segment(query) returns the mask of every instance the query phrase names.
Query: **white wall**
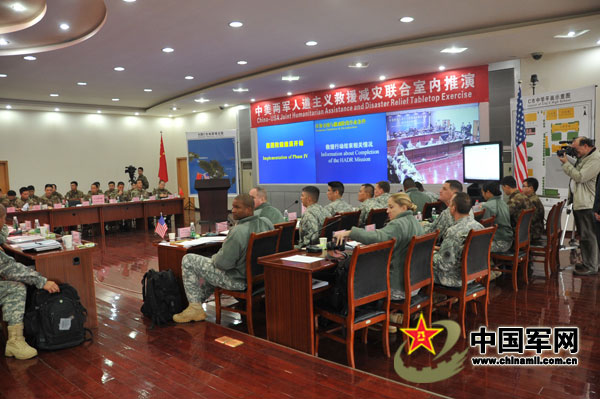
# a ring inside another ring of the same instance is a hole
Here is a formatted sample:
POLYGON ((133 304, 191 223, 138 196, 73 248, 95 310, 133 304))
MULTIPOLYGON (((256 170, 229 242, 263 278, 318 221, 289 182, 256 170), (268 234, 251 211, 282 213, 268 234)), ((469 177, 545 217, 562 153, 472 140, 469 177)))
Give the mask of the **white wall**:
MULTIPOLYGON (((600 47, 593 47, 593 48, 548 54, 544 54, 541 60, 535 61, 530 57, 521 59, 521 67, 522 91, 524 96, 531 95, 532 91, 529 82, 532 74, 537 74, 539 81, 536 87, 536 93, 539 94, 562 90, 571 89, 600 84, 600 47)), ((595 131, 598 132, 600 127, 600 106, 597 96, 596 101, 596 110, 595 131)))
POLYGON ((41 195, 45 183, 55 183, 59 192, 63 193, 69 190, 69 181, 77 180, 82 191, 87 192, 92 181, 100 181, 102 190, 106 189, 108 180, 127 181, 128 175, 123 172, 126 165, 143 166, 152 188, 157 187, 159 160, 160 134, 162 130, 169 176, 168 189, 173 192, 177 191, 176 157, 187 157, 186 131, 195 131, 225 129, 236 129, 237 111, 233 108, 225 111, 218 110, 175 119, 144 116, 131 116, 10 110, 0 110, 0 160, 8 160, 10 188, 16 191, 22 186, 33 184, 36 188, 36 194, 41 195))

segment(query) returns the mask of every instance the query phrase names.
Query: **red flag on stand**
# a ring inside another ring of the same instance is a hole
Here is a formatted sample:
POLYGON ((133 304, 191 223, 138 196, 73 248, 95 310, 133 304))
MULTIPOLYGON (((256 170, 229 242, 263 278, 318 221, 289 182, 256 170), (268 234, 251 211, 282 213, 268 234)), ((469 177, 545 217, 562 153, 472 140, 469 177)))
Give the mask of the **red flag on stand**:
POLYGON ((179 187, 179 196, 182 197, 184 196, 184 193, 181 187, 179 187))
POLYGON ((198 171, 196 175, 196 180, 201 180, 202 178, 202 176, 198 171))
POLYGON ((158 175, 159 179, 168 182, 168 178, 167 165, 166 158, 163 141, 162 136, 162 131, 161 134, 160 148, 159 163, 159 170, 158 175))

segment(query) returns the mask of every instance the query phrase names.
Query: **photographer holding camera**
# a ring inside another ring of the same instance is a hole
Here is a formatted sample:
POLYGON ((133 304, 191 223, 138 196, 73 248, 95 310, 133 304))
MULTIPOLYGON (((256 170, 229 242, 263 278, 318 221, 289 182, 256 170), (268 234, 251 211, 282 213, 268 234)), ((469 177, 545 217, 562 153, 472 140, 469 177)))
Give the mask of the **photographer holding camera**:
POLYGON ((576 265, 574 274, 584 276, 597 274, 600 261, 598 244, 595 229, 596 218, 594 214, 593 206, 595 201, 597 176, 600 172, 600 155, 596 149, 592 140, 586 137, 577 137, 571 144, 572 152, 567 149, 566 154, 575 155, 577 160, 574 166, 568 161, 563 150, 557 154, 561 162, 563 170, 571 179, 569 186, 569 202, 573 204, 575 223, 580 236, 580 248, 583 261, 582 265, 576 265))

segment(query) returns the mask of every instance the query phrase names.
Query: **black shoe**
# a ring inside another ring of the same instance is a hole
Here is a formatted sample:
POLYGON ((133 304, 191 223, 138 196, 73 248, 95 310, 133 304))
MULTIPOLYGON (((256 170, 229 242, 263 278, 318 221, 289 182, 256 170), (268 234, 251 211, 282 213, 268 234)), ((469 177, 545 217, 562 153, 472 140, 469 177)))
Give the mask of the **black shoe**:
POLYGON ((597 271, 588 269, 577 269, 575 270, 574 270, 573 274, 580 276, 588 276, 597 275, 598 273, 597 271))

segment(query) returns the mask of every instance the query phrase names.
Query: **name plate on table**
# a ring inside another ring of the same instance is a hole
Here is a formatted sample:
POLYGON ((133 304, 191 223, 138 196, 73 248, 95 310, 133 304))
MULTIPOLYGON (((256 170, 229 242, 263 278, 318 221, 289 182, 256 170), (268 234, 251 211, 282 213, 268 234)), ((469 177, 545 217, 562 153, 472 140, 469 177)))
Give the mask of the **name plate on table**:
POLYGON ((79 205, 77 206, 88 206, 89 204, 90 203, 86 200, 83 200, 85 201, 81 201, 83 202, 79 205))
POLYGON ((8 207, 7 209, 6 207, 6 212, 8 213, 12 213, 16 212, 16 208, 14 207, 8 207))
POLYGON ((156 196, 154 195, 150 196, 149 196, 148 200, 156 200, 156 196))
POLYGON ((376 224, 369 224, 371 225, 366 225, 365 228, 366 231, 374 231, 376 230, 375 225, 376 224))
POLYGON ((32 221, 25 221, 25 229, 27 230, 31 230, 32 227, 31 222, 32 221))
POLYGON ((37 204, 39 205, 33 205, 31 208, 32 211, 39 210, 41 210, 41 205, 37 204))
POLYGON ((104 204, 105 199, 104 195, 100 194, 98 195, 92 195, 92 204, 96 205, 97 204, 104 204))
POLYGON ((186 238, 190 237, 191 230, 190 232, 190 227, 187 227, 183 228, 178 228, 178 234, 179 238, 186 238))
POLYGON ((223 232, 224 231, 228 230, 228 222, 224 221, 226 222, 220 222, 216 223, 216 232, 219 233, 223 232))
POLYGON ((81 244, 81 233, 80 233, 77 231, 71 231, 71 232, 73 243, 80 244, 81 244))
POLYGON ((118 203, 117 199, 109 199, 109 203, 118 203))
POLYGON ((50 229, 50 225, 48 224, 43 224, 43 228, 44 227, 49 230, 50 229))
POLYGON ((290 212, 289 211, 288 216, 289 221, 297 220, 297 213, 295 212, 290 212))
POLYGON ((133 202, 139 202, 140 200, 140 198, 138 197, 134 197, 130 200, 133 202))
POLYGON ((172 195, 168 195, 167 199, 174 199, 175 197, 175 196, 171 194, 172 195))
POLYGON ((55 209, 65 208, 64 207, 64 205, 62 204, 56 203, 58 204, 54 204, 53 207, 55 209))

